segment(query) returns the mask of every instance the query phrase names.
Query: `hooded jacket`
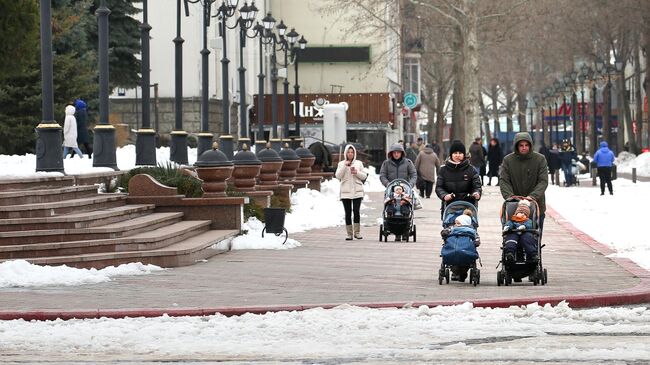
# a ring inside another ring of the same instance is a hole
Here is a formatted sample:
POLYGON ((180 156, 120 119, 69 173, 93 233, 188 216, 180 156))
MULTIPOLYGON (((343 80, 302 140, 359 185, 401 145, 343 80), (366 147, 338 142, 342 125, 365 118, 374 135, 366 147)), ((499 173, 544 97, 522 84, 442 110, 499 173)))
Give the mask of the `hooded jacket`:
POLYGON ((64 121, 63 136, 63 147, 78 147, 77 140, 77 124, 76 119, 74 115, 76 110, 74 106, 68 105, 65 109, 66 116, 64 121))
POLYGON ((440 166, 440 162, 437 156, 434 152, 432 148, 426 146, 418 155, 415 161, 415 165, 418 176, 424 180, 431 182, 435 182, 435 177, 440 166))
POLYGON ((382 164, 380 171, 380 180, 383 185, 386 186, 393 180, 400 178, 407 180, 412 187, 417 183, 417 171, 412 161, 405 157, 404 149, 401 144, 397 143, 392 145, 387 154, 387 159, 382 164), (396 160, 392 158, 392 152, 401 150, 402 156, 400 159, 396 160))
POLYGON ((516 133, 513 143, 513 152, 509 154, 504 158, 499 183, 501 194, 505 200, 513 196, 530 196, 538 203, 541 214, 545 214, 545 191, 548 185, 548 166, 545 157, 541 154, 534 151, 532 139, 528 133, 524 132, 516 133), (520 154, 517 148, 517 144, 522 141, 528 141, 531 147, 528 153, 524 155, 520 154))
POLYGON ((361 161, 357 160, 357 153, 356 149, 353 145, 349 144, 344 147, 343 160, 339 162, 335 173, 335 177, 340 180, 340 199, 350 199, 363 198, 364 194, 363 184, 367 178, 367 172, 364 171, 364 167, 361 161), (354 152, 354 156, 349 166, 347 159, 347 151, 351 148, 354 152), (351 171, 351 167, 355 167, 357 173, 352 175, 351 171))
POLYGON ((613 152, 608 148, 607 142, 601 141, 599 150, 594 154, 594 161, 597 167, 611 167, 615 161, 615 157, 613 152))

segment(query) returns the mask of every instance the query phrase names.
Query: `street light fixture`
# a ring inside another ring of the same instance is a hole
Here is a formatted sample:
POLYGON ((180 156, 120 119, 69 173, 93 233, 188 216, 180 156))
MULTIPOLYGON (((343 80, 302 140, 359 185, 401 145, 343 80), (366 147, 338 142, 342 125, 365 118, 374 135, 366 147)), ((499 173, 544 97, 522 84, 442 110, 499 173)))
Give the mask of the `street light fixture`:
POLYGON ((295 73, 294 92, 295 95, 294 102, 295 134, 296 136, 294 142, 294 148, 297 148, 301 146, 303 141, 300 130, 300 95, 299 90, 298 75, 299 53, 306 48, 307 41, 302 35, 299 41, 298 39, 298 47, 292 47, 292 53, 294 53, 294 69, 295 73))
POLYGON ((282 49, 284 53, 284 64, 281 66, 284 66, 286 71, 285 78, 283 83, 284 89, 283 88, 284 94, 284 132, 283 145, 290 142, 289 138, 290 134, 289 127, 289 93, 288 68, 290 64, 288 57, 288 53, 290 49, 293 49, 298 39, 299 34, 298 34, 293 27, 286 35, 282 44, 282 49))

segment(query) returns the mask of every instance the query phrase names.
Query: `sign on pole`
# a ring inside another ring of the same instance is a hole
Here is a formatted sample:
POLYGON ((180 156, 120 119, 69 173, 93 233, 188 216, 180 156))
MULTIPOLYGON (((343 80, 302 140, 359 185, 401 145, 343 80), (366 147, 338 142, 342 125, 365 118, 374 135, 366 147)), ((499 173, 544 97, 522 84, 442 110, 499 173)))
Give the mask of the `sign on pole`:
POLYGON ((403 99, 404 104, 407 108, 412 109, 416 107, 418 103, 418 96, 414 93, 408 92, 404 94, 404 101, 403 99))

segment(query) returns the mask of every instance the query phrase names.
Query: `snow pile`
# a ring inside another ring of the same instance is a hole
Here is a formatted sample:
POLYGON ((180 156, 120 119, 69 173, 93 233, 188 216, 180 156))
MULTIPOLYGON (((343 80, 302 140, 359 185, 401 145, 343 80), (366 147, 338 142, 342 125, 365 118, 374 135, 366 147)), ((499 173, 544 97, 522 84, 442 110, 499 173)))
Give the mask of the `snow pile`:
POLYGON ((242 226, 242 230, 247 231, 245 234, 235 237, 232 241, 231 250, 260 249, 273 249, 277 250, 293 248, 301 246, 301 243, 291 238, 287 239, 286 243, 282 244, 286 235, 284 234, 277 236, 274 234, 265 232, 264 237, 262 237, 262 231, 264 227, 264 223, 254 217, 250 217, 242 226))
POLYGON ((345 305, 329 310, 320 308, 298 312, 281 312, 262 315, 247 314, 240 316, 175 317, 38 321, 0 321, 0 341, 3 353, 14 355, 21 354, 70 360, 109 355, 115 359, 148 360, 171 357, 199 359, 204 357, 217 362, 244 361, 263 358, 268 361, 306 363, 343 363, 342 359, 351 359, 360 363, 435 363, 460 363, 480 361, 528 362, 538 360, 574 363, 598 360, 624 362, 650 359, 650 349, 644 340, 650 333, 650 310, 646 308, 601 308, 576 311, 563 302, 556 306, 531 304, 527 306, 504 308, 475 308, 469 303, 448 307, 393 309, 370 309, 345 305))
POLYGON ((100 270, 94 269, 80 269, 69 267, 65 265, 59 266, 40 266, 31 264, 24 260, 13 260, 0 263, 0 288, 7 287, 23 287, 66 286, 101 283, 111 281, 111 277, 131 275, 141 275, 150 274, 164 269, 154 265, 144 265, 140 263, 135 263, 123 264, 116 267, 110 266, 100 270))
MULTIPOLYGON (((600 196, 600 188, 567 188, 549 185, 546 194, 548 204, 578 229, 588 234, 596 240, 607 245, 618 252, 617 256, 629 258, 646 269, 650 269, 650 245, 648 245, 648 237, 639 229, 622 228, 618 229, 613 228, 626 224, 621 217, 630 213, 630 203, 635 202, 650 202, 650 183, 644 182, 633 183, 629 180, 623 179, 618 179, 613 182, 614 195, 607 194, 600 196)), ((590 180, 582 181, 582 184, 590 184, 590 180)))
POLYGON ((632 168, 637 168, 637 176, 650 176, 650 152, 643 153, 637 156, 628 152, 621 152, 618 157, 616 161, 617 167, 617 171, 625 173, 632 173, 632 168))

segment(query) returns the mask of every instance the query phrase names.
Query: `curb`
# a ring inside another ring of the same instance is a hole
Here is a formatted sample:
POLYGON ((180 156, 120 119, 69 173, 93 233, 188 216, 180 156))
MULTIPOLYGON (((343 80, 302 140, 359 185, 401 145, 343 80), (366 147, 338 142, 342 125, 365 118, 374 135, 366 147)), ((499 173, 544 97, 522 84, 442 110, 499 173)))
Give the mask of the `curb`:
MULTIPOLYGON (((0 311, 0 320, 57 320, 110 318, 115 319, 141 317, 147 318, 165 316, 175 317, 188 316, 206 316, 218 314, 226 316, 237 316, 245 314, 261 314, 285 311, 300 311, 317 308, 330 309, 344 304, 376 309, 385 308, 394 308, 417 307, 424 305, 431 307, 457 305, 469 302, 465 300, 448 300, 444 301, 366 303, 349 303, 310 305, 254 306, 246 307, 192 308, 136 308, 132 309, 65 311, 54 310, 26 311, 0 311)), ((564 300, 574 308, 582 308, 650 303, 650 271, 645 270, 629 259, 617 257, 608 257, 613 261, 634 276, 640 279, 640 283, 631 288, 615 292, 590 295, 524 297, 516 299, 496 299, 477 300, 470 302, 476 307, 506 308, 512 306, 520 306, 534 303, 556 305, 564 300)), ((558 212, 547 206, 547 214, 583 243, 595 251, 607 256, 616 252, 583 232, 566 220, 558 212)))

